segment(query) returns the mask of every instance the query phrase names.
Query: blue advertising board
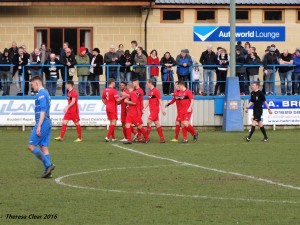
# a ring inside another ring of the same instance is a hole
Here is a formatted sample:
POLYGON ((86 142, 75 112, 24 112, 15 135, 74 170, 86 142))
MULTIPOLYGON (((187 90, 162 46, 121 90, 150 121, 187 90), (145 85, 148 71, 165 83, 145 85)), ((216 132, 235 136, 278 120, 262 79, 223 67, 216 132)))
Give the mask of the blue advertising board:
MULTIPOLYGON (((284 42, 286 38, 286 31, 284 26, 237 26, 235 35, 236 37, 236 41, 240 41, 263 42, 267 41, 270 42, 284 42)), ((212 42, 226 42, 230 41, 230 26, 194 26, 194 42, 203 42, 207 41, 212 42)))

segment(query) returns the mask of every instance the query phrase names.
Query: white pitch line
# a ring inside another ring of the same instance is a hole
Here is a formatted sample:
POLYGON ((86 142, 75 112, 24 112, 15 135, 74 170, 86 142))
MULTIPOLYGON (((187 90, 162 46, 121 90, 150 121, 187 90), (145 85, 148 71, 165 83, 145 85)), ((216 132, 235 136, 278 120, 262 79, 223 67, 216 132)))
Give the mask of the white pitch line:
POLYGON ((56 183, 61 185, 73 188, 82 189, 93 190, 105 192, 120 193, 126 194, 143 195, 160 196, 180 198, 190 198, 199 199, 218 200, 231 201, 254 202, 265 203, 288 204, 300 204, 300 202, 291 201, 287 200, 278 201, 272 200, 257 199, 237 198, 216 197, 212 196, 202 195, 189 195, 169 193, 158 193, 154 192, 132 191, 121 190, 111 189, 105 189, 92 187, 88 187, 68 184, 62 181, 65 178, 73 176, 77 176, 92 173, 101 172, 105 172, 115 170, 141 169, 153 168, 157 168, 171 166, 177 166, 175 165, 158 165, 156 166, 149 166, 133 167, 111 168, 92 171, 90 171, 75 173, 62 176, 55 179, 56 183))
POLYGON ((165 157, 163 157, 146 153, 132 149, 128 148, 115 144, 112 145, 116 147, 127 151, 138 154, 148 157, 172 162, 176 164, 185 166, 189 166, 219 173, 227 174, 245 178, 252 180, 253 180, 270 184, 296 190, 300 190, 300 187, 273 181, 271 180, 244 174, 219 169, 207 167, 196 164, 185 162, 181 162, 177 160, 165 157))

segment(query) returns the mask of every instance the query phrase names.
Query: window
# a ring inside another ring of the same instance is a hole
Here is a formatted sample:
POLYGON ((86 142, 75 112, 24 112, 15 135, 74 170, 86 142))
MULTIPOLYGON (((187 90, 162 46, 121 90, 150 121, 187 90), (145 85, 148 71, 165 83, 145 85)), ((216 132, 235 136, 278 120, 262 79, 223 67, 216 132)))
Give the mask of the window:
POLYGON ((170 23, 183 22, 183 10, 161 10, 161 22, 165 22, 170 23))
POLYGON ((300 10, 296 11, 297 15, 296 13, 296 20, 299 24, 300 20, 300 10))
POLYGON ((217 22, 217 11, 215 10, 196 10, 196 22, 217 22))
POLYGON ((263 16, 264 22, 284 22, 284 11, 280 10, 265 10, 263 11, 264 15, 263 16))
POLYGON ((237 10, 236 13, 236 21, 239 22, 250 22, 250 10, 237 10))
POLYGON ((68 28, 52 27, 50 28, 35 28, 35 47, 40 47, 42 43, 44 43, 57 55, 61 54, 60 53, 60 49, 61 49, 64 42, 69 42, 70 48, 72 48, 73 49, 75 54, 79 53, 76 51, 81 47, 79 46, 84 46, 90 50, 91 50, 92 46, 92 28, 68 28))

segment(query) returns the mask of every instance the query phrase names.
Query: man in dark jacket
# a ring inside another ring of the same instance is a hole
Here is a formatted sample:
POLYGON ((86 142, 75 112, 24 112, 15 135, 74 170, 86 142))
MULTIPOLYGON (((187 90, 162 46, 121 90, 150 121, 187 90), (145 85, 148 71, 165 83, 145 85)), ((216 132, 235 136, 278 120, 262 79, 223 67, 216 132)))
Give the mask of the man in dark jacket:
POLYGON ((91 96, 98 96, 100 95, 99 76, 103 74, 103 67, 102 69, 103 63, 103 57, 100 53, 100 52, 99 48, 94 48, 93 51, 93 57, 91 61, 90 72, 89 81, 90 79, 92 89, 92 93, 91 96))
POLYGON ((243 66, 246 62, 245 56, 242 52, 242 48, 241 47, 237 47, 236 50, 236 66, 237 64, 236 71, 236 76, 238 76, 239 80, 240 91, 240 95, 245 95, 245 84, 246 68, 243 66))
POLYGON ((162 67, 161 68, 162 80, 163 90, 163 94, 165 95, 169 95, 173 93, 174 91, 174 82, 173 73, 172 67, 176 65, 176 61, 174 59, 170 54, 170 52, 166 52, 162 58, 161 59, 160 63, 162 67))
POLYGON ((262 64, 260 57, 259 57, 255 51, 256 50, 255 47, 251 47, 249 51, 250 51, 250 54, 247 55, 246 62, 247 65, 251 65, 251 67, 247 67, 246 72, 247 70, 247 74, 249 77, 249 79, 250 83, 257 82, 259 77, 259 70, 260 66, 253 66, 256 65, 262 64))
POLYGON ((133 63, 133 60, 132 55, 131 55, 129 50, 126 50, 124 54, 125 55, 121 55, 120 60, 120 64, 122 67, 120 69, 120 75, 121 79, 123 76, 126 80, 126 82, 130 82, 131 80, 131 67, 133 63))
POLYGON ((283 67, 279 67, 279 71, 281 86, 281 94, 284 95, 291 95, 292 91, 292 71, 295 69, 290 65, 293 65, 293 58, 292 56, 286 48, 280 55, 280 58, 279 63, 282 65, 287 65, 283 67), (287 82, 287 86, 286 88, 285 82, 287 82))
POLYGON ((60 61, 57 59, 54 53, 51 53, 48 60, 45 61, 45 65, 48 65, 44 67, 44 71, 46 76, 46 87, 51 97, 56 95, 57 84, 57 80, 59 77, 59 70, 63 69, 61 68, 63 67, 58 67, 58 65, 61 65, 60 61))
POLYGON ((270 65, 274 65, 279 64, 279 60, 278 57, 275 52, 277 50, 273 47, 272 46, 269 50, 269 54, 268 52, 264 57, 263 64, 264 69, 264 73, 265 89, 266 95, 273 95, 275 90, 274 89, 274 84, 276 73, 277 68, 272 66, 270 65))
MULTIPOLYGON (((23 75, 23 72, 26 73, 26 69, 25 65, 27 65, 29 60, 29 55, 24 53, 24 51, 23 47, 20 47, 17 54, 15 54, 12 60, 12 62, 16 67, 17 65, 18 72, 17 79, 16 77, 18 87, 19 89, 17 95, 21 96, 22 94, 23 96, 22 91, 23 90, 22 83, 24 78, 29 88, 29 84, 28 82, 23 75)), ((28 90, 23 91, 25 92, 24 95, 26 95, 28 94, 28 90)))
MULTIPOLYGON (((2 96, 6 96, 10 94, 10 85, 12 82, 12 78, 10 70, 12 68, 9 66, 0 66, 0 77, 3 87, 3 92, 2 96)), ((0 58, 0 64, 11 64, 12 62, 9 56, 9 52, 8 49, 4 49, 4 51, 0 58)))
POLYGON ((214 95, 214 76, 215 70, 218 68, 214 67, 210 67, 207 65, 216 65, 217 63, 217 57, 215 53, 215 52, 212 51, 212 45, 208 45, 206 51, 202 52, 199 62, 203 65, 204 91, 204 95, 214 95))
POLYGON ((106 75, 107 81, 109 78, 113 78, 116 82, 116 86, 117 90, 119 86, 118 71, 119 59, 119 55, 116 51, 115 53, 115 46, 113 45, 111 45, 109 49, 109 52, 105 53, 104 58, 104 64, 105 62, 108 67, 106 69, 106 75))
POLYGON ((62 58, 60 58, 60 63, 64 65, 66 67, 63 67, 61 75, 62 77, 63 82, 62 87, 62 92, 64 96, 66 91, 65 85, 66 81, 73 80, 73 74, 70 74, 70 70, 71 68, 74 69, 74 65, 78 64, 77 63, 75 57, 75 56, 72 52, 70 48, 66 48, 65 50, 65 54, 62 55, 62 58))

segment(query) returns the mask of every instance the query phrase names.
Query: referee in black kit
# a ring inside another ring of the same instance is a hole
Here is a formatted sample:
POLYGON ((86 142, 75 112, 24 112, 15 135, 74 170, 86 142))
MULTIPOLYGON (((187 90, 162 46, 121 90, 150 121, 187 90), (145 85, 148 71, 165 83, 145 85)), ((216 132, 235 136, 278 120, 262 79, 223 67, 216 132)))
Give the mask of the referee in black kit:
POLYGON ((264 139, 261 141, 267 142, 268 140, 267 134, 262 122, 261 119, 263 112, 262 104, 266 104, 265 105, 268 110, 269 114, 273 114, 266 100, 265 96, 261 90, 259 90, 260 83, 259 82, 255 82, 250 85, 252 89, 250 102, 246 108, 245 112, 248 113, 248 109, 253 105, 253 114, 252 125, 251 130, 248 136, 245 137, 245 140, 249 142, 255 130, 255 129, 257 122, 260 129, 264 136, 264 139))

